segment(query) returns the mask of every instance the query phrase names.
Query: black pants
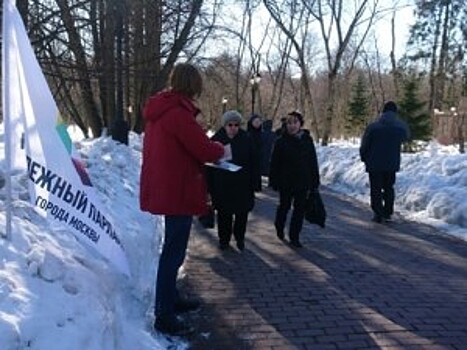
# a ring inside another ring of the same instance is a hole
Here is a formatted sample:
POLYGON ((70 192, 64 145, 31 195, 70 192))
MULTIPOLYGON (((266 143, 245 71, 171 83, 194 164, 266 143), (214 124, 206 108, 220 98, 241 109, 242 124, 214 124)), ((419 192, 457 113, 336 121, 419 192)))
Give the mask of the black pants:
POLYGON ((276 211, 275 222, 275 227, 278 232, 283 232, 284 229, 288 213, 293 203, 293 210, 290 223, 289 236, 290 241, 299 241, 299 235, 302 229, 306 205, 306 201, 307 191, 295 191, 281 190, 280 192, 279 205, 276 211))
POLYGON ((237 242, 244 242, 245 235, 248 216, 248 211, 233 213, 217 210, 217 218, 219 243, 222 245, 228 245, 231 239, 232 232, 237 242))
POLYGON ((192 216, 170 215, 165 215, 165 237, 161 255, 160 255, 157 275, 155 309, 156 317, 174 317, 174 305, 179 297, 178 291, 176 285, 178 271, 184 261, 189 238, 192 221, 192 216))
POLYGON ((370 191, 371 201, 371 207, 375 215, 382 217, 388 217, 393 214, 394 204, 395 197, 394 186, 396 178, 396 172, 369 172, 370 191))

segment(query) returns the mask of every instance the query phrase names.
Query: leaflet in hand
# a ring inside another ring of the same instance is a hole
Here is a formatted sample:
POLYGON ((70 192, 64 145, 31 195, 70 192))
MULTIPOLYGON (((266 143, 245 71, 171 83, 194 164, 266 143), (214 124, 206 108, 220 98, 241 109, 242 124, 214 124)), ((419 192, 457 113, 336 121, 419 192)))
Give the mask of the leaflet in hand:
POLYGON ((232 153, 231 146, 230 144, 226 144, 225 146, 224 144, 224 153, 223 157, 219 160, 220 162, 224 161, 228 161, 232 159, 232 153))
POLYGON ((227 162, 232 159, 232 153, 231 146, 230 144, 226 144, 225 146, 224 144, 224 154, 223 156, 218 162, 214 163, 206 163, 206 165, 213 167, 218 168, 229 171, 234 172, 238 171, 242 167, 237 165, 227 162))
POLYGON ((219 161, 215 163, 206 163, 207 166, 211 166, 212 167, 221 169, 233 172, 235 172, 241 169, 241 166, 236 165, 232 163, 230 163, 226 161, 219 161))

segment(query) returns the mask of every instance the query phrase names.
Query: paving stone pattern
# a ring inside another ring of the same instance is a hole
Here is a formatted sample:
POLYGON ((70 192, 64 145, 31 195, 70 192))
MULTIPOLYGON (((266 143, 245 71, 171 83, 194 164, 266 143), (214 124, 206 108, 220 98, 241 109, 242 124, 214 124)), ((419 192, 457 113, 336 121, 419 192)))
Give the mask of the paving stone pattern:
POLYGON ((326 229, 306 223, 300 237, 304 247, 300 249, 293 248, 276 237, 273 220, 278 199, 276 193, 267 189, 257 195, 256 204, 248 223, 245 251, 239 253, 233 241, 229 250, 219 251, 216 229, 204 229, 196 223, 192 233, 183 281, 184 288, 203 302, 203 309, 187 317, 196 325, 197 333, 189 339, 191 349, 311 349, 315 350, 326 349, 467 349, 467 242, 446 235, 431 227, 397 218, 393 222, 383 225, 370 222, 371 212, 365 204, 355 203, 349 198, 326 189, 322 193, 328 215, 326 229))

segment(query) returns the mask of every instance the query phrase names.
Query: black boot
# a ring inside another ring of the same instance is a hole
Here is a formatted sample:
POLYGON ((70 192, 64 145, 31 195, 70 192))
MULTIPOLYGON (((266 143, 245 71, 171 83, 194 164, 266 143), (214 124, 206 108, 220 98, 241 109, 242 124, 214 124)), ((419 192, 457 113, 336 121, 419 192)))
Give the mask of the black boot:
POLYGON ((302 248, 303 246, 298 239, 295 239, 290 241, 290 245, 296 248, 302 248))
POLYGON ((374 213, 374 217, 373 215, 372 221, 378 223, 382 223, 383 219, 381 215, 375 214, 374 213))
POLYGON ((281 227, 276 223, 275 225, 277 237, 281 240, 283 241, 285 237, 284 235, 284 231, 283 227, 281 227))
POLYGON ((222 251, 229 249, 230 245, 228 244, 230 243, 220 242, 219 245, 220 250, 224 250, 222 251))
POLYGON ((241 251, 243 251, 245 247, 245 244, 243 240, 239 240, 241 241, 237 241, 237 248, 241 251))
POLYGON ((157 316, 154 325, 155 330, 170 336, 184 336, 189 334, 193 332, 194 328, 189 325, 185 322, 179 320, 174 316, 157 316))
POLYGON ((191 299, 179 299, 179 300, 175 302, 174 307, 175 312, 180 313, 194 311, 200 308, 201 303, 197 300, 191 299))

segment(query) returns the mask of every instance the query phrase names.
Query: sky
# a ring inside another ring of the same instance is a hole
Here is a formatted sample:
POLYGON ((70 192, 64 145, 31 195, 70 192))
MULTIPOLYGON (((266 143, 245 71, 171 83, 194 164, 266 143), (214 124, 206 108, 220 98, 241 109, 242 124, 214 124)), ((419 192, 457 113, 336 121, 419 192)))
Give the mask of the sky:
MULTIPOLYGON (((131 133, 128 148, 105 137, 92 140, 82 140, 70 128, 78 152, 86 164, 89 175, 108 213, 112 215, 129 261, 132 278, 128 279, 119 273, 96 253, 81 245, 68 230, 62 227, 53 227, 35 212, 28 201, 27 176, 21 172, 12 176, 13 198, 13 227, 11 241, 0 237, 0 342, 2 350, 14 350, 27 348, 33 350, 119 350, 136 349, 140 350, 175 349, 187 349, 188 345, 178 338, 168 339, 152 331, 153 315, 154 283, 163 230, 163 220, 140 211, 138 198, 142 143, 141 136, 131 133)), ((403 154, 402 169, 397 178, 396 220, 411 219, 437 226, 442 230, 442 234, 454 235, 467 241, 467 155, 458 153, 456 147, 444 147, 432 142, 426 151, 415 154, 403 154)), ((358 156, 358 142, 339 141, 325 147, 317 146, 322 184, 369 205, 369 189, 367 176, 358 156)), ((0 235, 5 233, 5 208, 7 204, 4 183, 5 169, 3 124, 0 124, 0 235)))

